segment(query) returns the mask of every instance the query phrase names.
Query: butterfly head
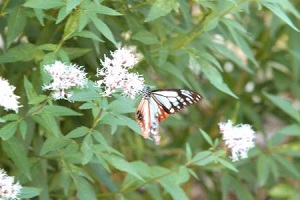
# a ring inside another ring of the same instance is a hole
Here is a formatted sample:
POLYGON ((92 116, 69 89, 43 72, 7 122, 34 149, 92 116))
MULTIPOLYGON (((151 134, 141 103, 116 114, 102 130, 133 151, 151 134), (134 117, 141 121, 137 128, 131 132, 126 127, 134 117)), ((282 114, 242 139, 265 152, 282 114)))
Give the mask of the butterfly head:
POLYGON ((139 93, 142 95, 143 99, 149 99, 151 95, 151 90, 149 86, 145 85, 141 91, 139 93))

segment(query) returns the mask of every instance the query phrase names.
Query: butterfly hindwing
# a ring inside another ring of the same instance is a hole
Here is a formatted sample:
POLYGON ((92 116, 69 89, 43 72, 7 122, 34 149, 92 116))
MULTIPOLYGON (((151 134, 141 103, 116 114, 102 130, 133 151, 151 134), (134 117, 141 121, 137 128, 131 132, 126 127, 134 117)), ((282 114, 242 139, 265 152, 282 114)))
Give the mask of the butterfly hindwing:
POLYGON ((151 134, 151 136, 157 144, 160 140, 160 136, 158 135, 159 121, 159 108, 152 98, 148 98, 150 99, 142 99, 136 112, 135 116, 137 121, 141 128, 143 137, 148 138, 151 134))

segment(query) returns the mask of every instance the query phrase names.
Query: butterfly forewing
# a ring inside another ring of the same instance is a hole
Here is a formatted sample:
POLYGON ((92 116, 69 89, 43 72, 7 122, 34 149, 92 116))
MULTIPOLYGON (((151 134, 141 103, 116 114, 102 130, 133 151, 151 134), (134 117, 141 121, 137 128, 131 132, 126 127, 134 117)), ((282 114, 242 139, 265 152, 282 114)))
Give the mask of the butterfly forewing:
POLYGON ((177 112, 183 108, 192 104, 196 103, 202 99, 201 95, 195 92, 189 90, 175 89, 162 89, 150 91, 147 87, 142 93, 143 97, 140 103, 136 113, 136 119, 140 126, 142 131, 142 135, 147 139, 150 135, 156 143, 159 143, 160 139, 158 132, 159 122, 164 120, 171 114, 177 112))
POLYGON ((158 104, 162 106, 165 111, 169 114, 173 114, 173 113, 177 112, 183 108, 192 104, 196 103, 202 99, 201 95, 195 92, 189 90, 177 89, 166 89, 162 90, 153 90, 152 93, 153 98, 155 99, 158 104))

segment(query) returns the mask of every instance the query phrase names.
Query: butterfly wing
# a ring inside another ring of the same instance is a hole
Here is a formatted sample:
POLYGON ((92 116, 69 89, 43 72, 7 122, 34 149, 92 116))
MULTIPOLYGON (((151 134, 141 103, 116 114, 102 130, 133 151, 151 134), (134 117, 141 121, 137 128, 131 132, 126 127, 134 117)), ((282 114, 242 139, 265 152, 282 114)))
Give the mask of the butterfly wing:
POLYGON ((142 134, 144 138, 149 138, 147 137, 151 136, 157 144, 160 140, 160 136, 158 134, 159 121, 158 118, 158 112, 159 108, 155 102, 152 98, 146 99, 143 98, 141 101, 135 114, 136 120, 141 128, 142 134))
POLYGON ((159 109, 158 116, 159 121, 161 121, 165 119, 171 114, 173 114, 188 106, 196 103, 202 99, 201 95, 195 92, 189 90, 177 89, 164 89, 162 90, 153 90, 151 94, 153 94, 151 96, 155 101, 158 105, 159 109))

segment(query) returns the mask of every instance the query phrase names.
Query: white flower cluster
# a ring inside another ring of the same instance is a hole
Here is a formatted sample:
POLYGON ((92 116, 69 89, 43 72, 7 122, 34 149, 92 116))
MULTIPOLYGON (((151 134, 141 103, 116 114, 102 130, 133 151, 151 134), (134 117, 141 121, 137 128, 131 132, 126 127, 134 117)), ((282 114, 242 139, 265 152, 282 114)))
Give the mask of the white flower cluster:
POLYGON ((0 169, 0 199, 3 200, 14 200, 19 199, 18 196, 22 187, 19 183, 19 182, 14 180, 14 177, 8 176, 4 170, 2 169, 0 169))
POLYGON ((97 86, 101 87, 103 85, 105 86, 105 90, 103 94, 105 96, 109 96, 117 90, 120 89, 122 90, 124 95, 130 97, 134 99, 137 93, 143 88, 144 84, 144 78, 137 73, 130 73, 128 70, 133 68, 137 63, 138 61, 136 54, 134 54, 132 50, 128 48, 119 48, 115 51, 111 53, 112 59, 105 56, 104 60, 100 62, 103 66, 103 68, 97 70, 97 76, 103 77, 102 79, 96 82, 97 86))
POLYGON ((0 78, 0 106, 4 107, 5 110, 13 110, 17 113, 18 112, 18 108, 21 107, 19 104, 18 100, 20 97, 14 94, 15 87, 10 85, 9 82, 1 77, 0 78))
POLYGON ((43 90, 50 90, 54 91, 52 95, 55 100, 60 99, 66 99, 72 96, 71 90, 75 87, 85 87, 87 83, 86 73, 84 71, 81 66, 77 66, 76 64, 71 65, 67 65, 59 61, 55 61, 55 63, 53 64, 48 65, 44 66, 45 71, 46 71, 51 75, 52 81, 49 85, 45 85, 43 86, 43 90))
POLYGON ((233 162, 237 161, 240 159, 247 158, 248 156, 247 154, 249 150, 255 146, 254 141, 255 137, 255 133, 252 128, 249 124, 241 124, 234 126, 233 127, 233 123, 229 120, 225 123, 221 122, 219 125, 220 131, 223 135, 223 140, 225 141, 225 145, 230 149, 231 149, 232 155, 231 157, 233 162))

